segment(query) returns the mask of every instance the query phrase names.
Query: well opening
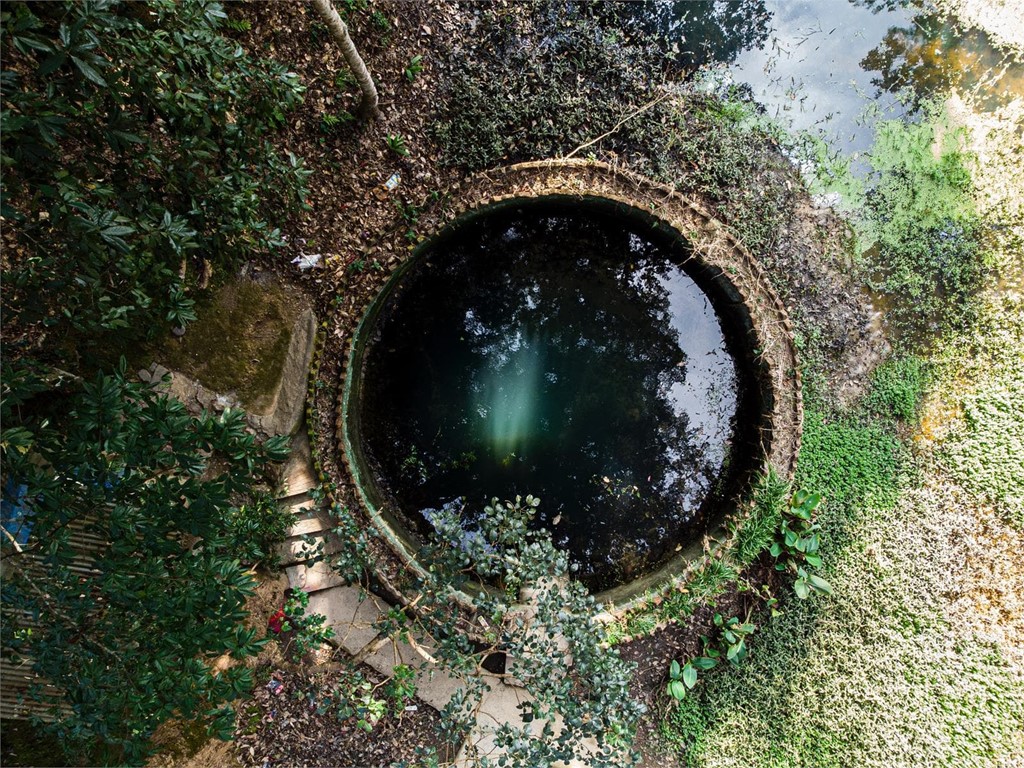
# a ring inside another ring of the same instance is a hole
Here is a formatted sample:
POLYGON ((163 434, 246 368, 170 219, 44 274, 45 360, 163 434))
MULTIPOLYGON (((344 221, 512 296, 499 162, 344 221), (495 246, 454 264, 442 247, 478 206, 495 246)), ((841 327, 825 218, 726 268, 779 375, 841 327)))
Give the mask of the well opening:
MULTIPOLYGON (((492 196, 451 217, 399 267, 369 305, 353 337, 340 406, 339 437, 354 486, 370 518, 406 565, 416 567, 414 552, 430 529, 431 511, 450 504, 463 509, 469 527, 490 496, 533 493, 543 499, 538 520, 578 566, 577 576, 603 600, 621 603, 681 570, 739 507, 751 480, 771 465, 784 474, 791 472, 799 436, 799 384, 785 312, 748 254, 691 205, 676 200, 675 211, 693 216, 686 227, 641 199, 547 188, 539 195, 534 184, 531 194, 492 196)), ((592 167, 569 164, 534 167, 549 179, 592 167)))

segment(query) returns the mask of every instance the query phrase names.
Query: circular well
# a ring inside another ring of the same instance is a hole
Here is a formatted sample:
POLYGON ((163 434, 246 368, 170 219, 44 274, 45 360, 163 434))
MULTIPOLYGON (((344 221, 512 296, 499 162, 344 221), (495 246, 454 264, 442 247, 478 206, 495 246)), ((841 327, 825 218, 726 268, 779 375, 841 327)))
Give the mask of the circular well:
POLYGON ((490 497, 532 493, 542 498, 537 520, 570 555, 580 578, 595 592, 643 581, 721 522, 726 505, 760 465, 759 443, 766 402, 757 378, 751 317, 722 272, 708 267, 681 236, 635 208, 605 200, 547 196, 492 205, 450 226, 418 250, 374 300, 357 333, 350 370, 359 395, 347 399, 345 419, 354 475, 369 504, 410 551, 429 530, 432 511, 449 504, 461 508, 468 527, 490 497))

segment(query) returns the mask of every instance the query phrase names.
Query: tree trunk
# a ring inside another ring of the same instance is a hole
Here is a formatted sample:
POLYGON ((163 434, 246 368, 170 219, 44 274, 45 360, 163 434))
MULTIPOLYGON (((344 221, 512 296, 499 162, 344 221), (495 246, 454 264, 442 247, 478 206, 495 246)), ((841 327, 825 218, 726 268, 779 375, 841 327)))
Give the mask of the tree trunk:
POLYGON ((372 119, 379 114, 377 90, 370 74, 351 38, 346 25, 333 6, 331 0, 312 0, 313 5, 330 32, 355 76, 362 93, 361 110, 364 117, 372 119))

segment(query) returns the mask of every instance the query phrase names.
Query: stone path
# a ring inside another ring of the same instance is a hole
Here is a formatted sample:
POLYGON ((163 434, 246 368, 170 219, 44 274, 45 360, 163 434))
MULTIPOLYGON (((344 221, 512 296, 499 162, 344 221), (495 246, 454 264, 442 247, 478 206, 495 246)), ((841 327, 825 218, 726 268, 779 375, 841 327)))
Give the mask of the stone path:
MULTIPOLYGON (((465 683, 437 668, 429 661, 433 640, 419 637, 413 644, 380 637, 373 625, 391 606, 376 596, 346 584, 322 561, 309 568, 302 563, 303 537, 311 537, 315 543, 323 543, 326 553, 337 552, 340 544, 331 532, 332 524, 328 512, 314 501, 309 492, 317 485, 305 430, 300 429, 292 444, 292 453, 285 465, 279 502, 291 508, 296 519, 288 538, 280 545, 279 553, 290 587, 304 589, 310 596, 308 611, 324 615, 338 645, 354 656, 365 655, 363 661, 382 675, 389 677, 397 664, 405 664, 421 672, 417 684, 417 699, 439 711, 465 683)), ((527 691, 497 676, 485 675, 484 680, 491 690, 484 695, 476 717, 476 726, 467 743, 475 746, 475 753, 497 758, 498 753, 493 744, 492 731, 502 723, 521 723, 520 704, 531 699, 527 691)), ((464 746, 453 764, 459 768, 468 768, 476 764, 470 755, 471 750, 464 746)), ((543 723, 535 722, 538 731, 543 723)))

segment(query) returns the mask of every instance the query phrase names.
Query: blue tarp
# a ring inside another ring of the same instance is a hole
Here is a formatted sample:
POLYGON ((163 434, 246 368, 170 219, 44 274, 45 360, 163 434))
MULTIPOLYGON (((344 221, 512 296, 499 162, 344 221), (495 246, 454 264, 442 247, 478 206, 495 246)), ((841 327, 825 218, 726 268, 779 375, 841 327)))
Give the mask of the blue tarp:
POLYGON ((0 500, 0 523, 3 527, 19 545, 24 545, 28 542, 32 526, 32 522, 29 509, 23 502, 27 493, 27 486, 23 484, 15 484, 9 478, 3 485, 3 496, 0 500))

